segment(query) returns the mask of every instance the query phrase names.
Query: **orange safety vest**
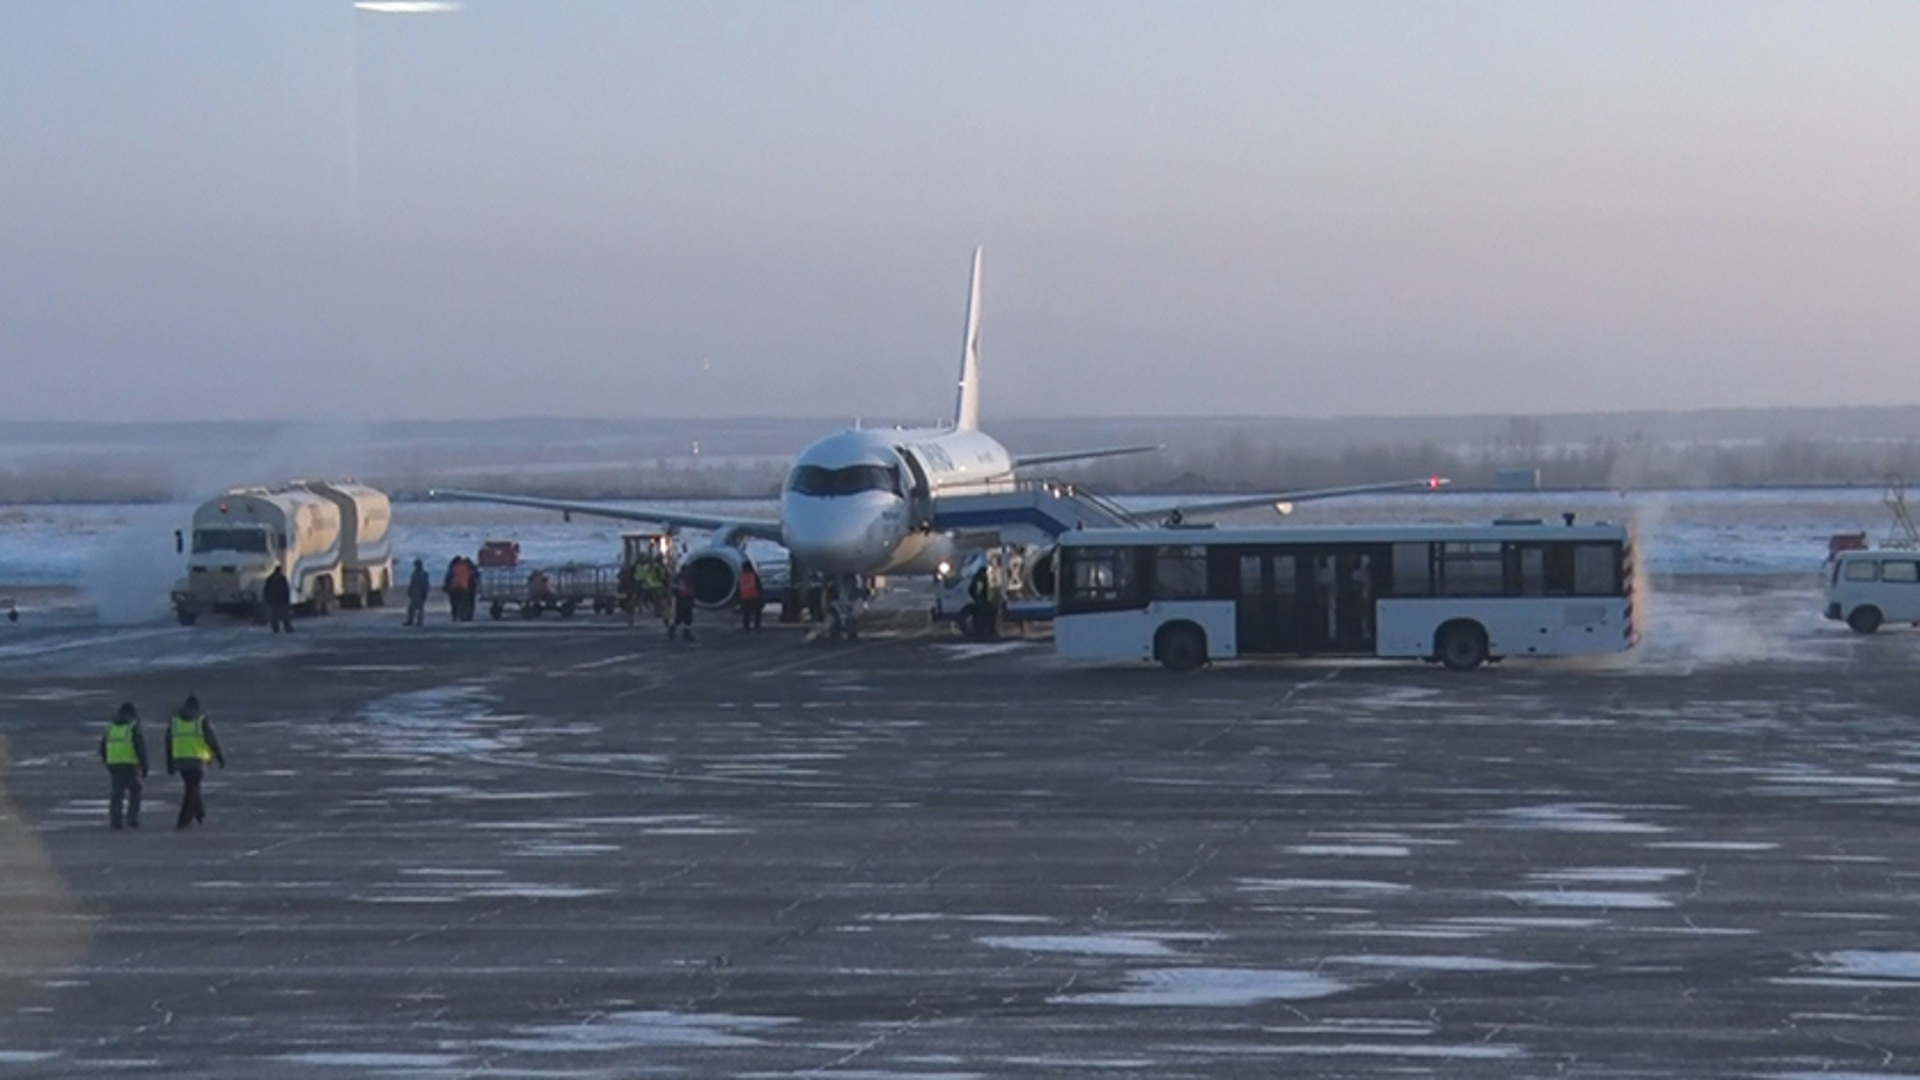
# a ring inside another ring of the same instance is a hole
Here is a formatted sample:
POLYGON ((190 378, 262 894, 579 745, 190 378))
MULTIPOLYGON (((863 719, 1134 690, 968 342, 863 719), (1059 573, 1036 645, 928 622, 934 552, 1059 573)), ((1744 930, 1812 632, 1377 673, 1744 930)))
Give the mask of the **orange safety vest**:
POLYGON ((741 573, 738 585, 739 599, 743 602, 755 602, 759 600, 761 591, 760 584, 757 574, 751 571, 741 573))

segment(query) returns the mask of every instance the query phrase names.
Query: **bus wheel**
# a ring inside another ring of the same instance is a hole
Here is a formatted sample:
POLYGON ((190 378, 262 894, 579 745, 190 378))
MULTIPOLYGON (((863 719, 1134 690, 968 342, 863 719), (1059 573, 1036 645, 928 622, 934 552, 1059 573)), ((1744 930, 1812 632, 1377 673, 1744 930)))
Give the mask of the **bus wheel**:
POLYGON ((1442 627, 1437 635, 1436 650, 1441 661, 1451 670, 1460 671, 1473 670, 1488 659, 1488 646, 1484 630, 1476 623, 1462 621, 1449 623, 1442 627))
POLYGON ((1205 637, 1200 628, 1190 623, 1175 623, 1162 628, 1156 636, 1155 655, 1167 670, 1184 672, 1194 670, 1203 664, 1208 656, 1205 637))
POLYGON ((1874 634, 1883 622, 1882 613, 1874 606, 1866 605, 1855 609, 1847 618, 1848 626, 1854 631, 1861 634, 1874 634))

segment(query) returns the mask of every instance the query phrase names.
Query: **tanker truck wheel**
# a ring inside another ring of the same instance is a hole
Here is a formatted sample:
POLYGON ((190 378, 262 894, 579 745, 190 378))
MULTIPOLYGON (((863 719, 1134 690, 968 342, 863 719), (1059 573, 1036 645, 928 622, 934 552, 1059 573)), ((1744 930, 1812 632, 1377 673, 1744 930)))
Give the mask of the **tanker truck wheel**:
POLYGON ((494 620, 501 620, 505 611, 505 606, 503 602, 496 600, 491 603, 489 610, 490 618, 494 620))

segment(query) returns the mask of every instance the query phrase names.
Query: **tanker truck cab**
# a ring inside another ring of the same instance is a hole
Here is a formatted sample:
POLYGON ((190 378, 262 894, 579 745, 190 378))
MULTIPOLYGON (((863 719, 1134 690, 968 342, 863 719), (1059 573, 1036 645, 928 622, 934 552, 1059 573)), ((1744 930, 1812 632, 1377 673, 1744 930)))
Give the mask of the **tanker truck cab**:
POLYGON ((293 604, 324 615, 340 592, 339 514, 332 503, 308 492, 251 490, 233 491, 201 505, 194 513, 186 576, 179 581, 171 594, 177 618, 184 625, 191 625, 201 613, 214 612, 251 616, 260 613, 265 582, 277 566, 287 574, 293 604))

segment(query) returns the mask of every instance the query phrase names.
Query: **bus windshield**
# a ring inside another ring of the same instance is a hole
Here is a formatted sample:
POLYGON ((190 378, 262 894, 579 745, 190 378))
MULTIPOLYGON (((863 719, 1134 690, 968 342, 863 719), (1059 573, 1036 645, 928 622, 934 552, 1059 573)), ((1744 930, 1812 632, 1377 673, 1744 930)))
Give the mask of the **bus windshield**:
POLYGON ((895 470, 881 465, 865 464, 832 469, 814 465, 800 465, 794 469, 789 481, 788 489, 799 494, 811 496, 843 496, 868 491, 899 493, 898 477, 895 470))
POLYGON ((193 541, 193 554, 203 554, 214 552, 268 553, 267 532, 257 529, 207 529, 195 531, 193 541))

